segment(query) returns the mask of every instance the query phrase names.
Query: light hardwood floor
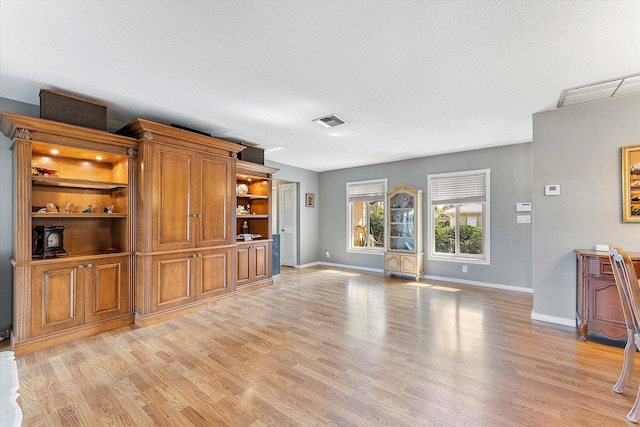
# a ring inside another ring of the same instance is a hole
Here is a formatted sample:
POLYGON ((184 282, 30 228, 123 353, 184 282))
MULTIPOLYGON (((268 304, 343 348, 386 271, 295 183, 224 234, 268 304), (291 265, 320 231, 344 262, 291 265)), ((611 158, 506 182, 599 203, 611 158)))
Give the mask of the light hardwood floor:
POLYGON ((611 391, 622 366, 623 349, 592 342, 578 343, 573 329, 531 321, 532 295, 434 282, 384 278, 379 274, 316 267, 302 270, 284 269, 274 286, 242 294, 234 301, 141 329, 124 328, 26 355, 18 359, 24 425, 229 426, 304 426, 327 425, 352 426, 622 426, 635 397, 639 377, 635 374, 624 394, 618 395, 611 391))

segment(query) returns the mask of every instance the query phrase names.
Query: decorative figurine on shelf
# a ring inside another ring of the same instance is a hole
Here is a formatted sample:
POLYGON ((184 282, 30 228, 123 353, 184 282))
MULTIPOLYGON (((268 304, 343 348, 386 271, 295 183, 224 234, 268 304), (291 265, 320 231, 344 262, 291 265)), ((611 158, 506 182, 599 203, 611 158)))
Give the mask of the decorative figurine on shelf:
POLYGON ((246 184, 238 184, 237 187, 237 194, 240 195, 246 195, 248 192, 248 188, 246 184))
POLYGON ((114 205, 108 205, 110 206, 106 206, 103 210, 104 213, 112 214, 114 210, 114 205))
POLYGON ((53 203, 47 203, 46 209, 46 213, 59 213, 58 206, 53 203))
POLYGON ((250 214, 250 209, 251 207, 249 203, 248 203, 246 207, 246 213, 249 214, 250 214))
POLYGON ((83 210, 82 213, 92 213, 92 204, 88 204, 88 205, 87 209, 83 210))
POLYGON ((242 205, 238 205, 236 211, 236 215, 246 215, 247 213, 242 205))
POLYGON ((72 211, 74 204, 72 202, 68 202, 64 210, 64 213, 67 214, 72 213, 72 211))
POLYGON ((249 234, 249 230, 248 221, 244 221, 241 228, 242 228, 242 234, 249 234))
POLYGON ((37 167, 36 163, 32 163, 32 175, 37 175, 46 177, 57 173, 57 171, 55 170, 39 167, 37 167))

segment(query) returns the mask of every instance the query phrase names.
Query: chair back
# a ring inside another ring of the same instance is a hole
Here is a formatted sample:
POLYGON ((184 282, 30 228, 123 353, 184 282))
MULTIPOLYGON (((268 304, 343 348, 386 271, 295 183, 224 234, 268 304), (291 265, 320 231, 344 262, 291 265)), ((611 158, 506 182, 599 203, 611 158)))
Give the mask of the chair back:
POLYGON ((619 294, 627 328, 637 333, 640 333, 640 285, 631 259, 625 251, 620 248, 612 248, 609 252, 609 258, 619 294))

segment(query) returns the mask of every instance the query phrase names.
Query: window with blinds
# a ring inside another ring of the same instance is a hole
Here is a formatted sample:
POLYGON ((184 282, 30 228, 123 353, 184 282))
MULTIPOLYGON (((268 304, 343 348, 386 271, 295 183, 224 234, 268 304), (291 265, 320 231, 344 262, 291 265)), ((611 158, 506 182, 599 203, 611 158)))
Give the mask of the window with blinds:
POLYGON ((431 225, 428 230, 429 242, 428 258, 436 260, 463 262, 489 263, 489 203, 490 169, 441 174, 427 175, 427 186, 429 190, 428 205, 428 213, 431 225))
POLYGON ((385 220, 385 203, 387 179, 374 180, 346 183, 347 205, 347 252, 373 253, 378 254, 384 252, 385 220))

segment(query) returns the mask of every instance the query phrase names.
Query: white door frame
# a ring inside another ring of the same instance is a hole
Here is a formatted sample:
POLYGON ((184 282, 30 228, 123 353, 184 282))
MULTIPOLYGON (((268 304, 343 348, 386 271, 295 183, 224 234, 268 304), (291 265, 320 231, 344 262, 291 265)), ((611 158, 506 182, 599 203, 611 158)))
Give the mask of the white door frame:
POLYGON ((278 185, 278 202, 279 206, 278 213, 278 231, 280 235, 281 256, 280 257, 281 265, 295 267, 297 263, 297 183, 288 183, 278 185))

